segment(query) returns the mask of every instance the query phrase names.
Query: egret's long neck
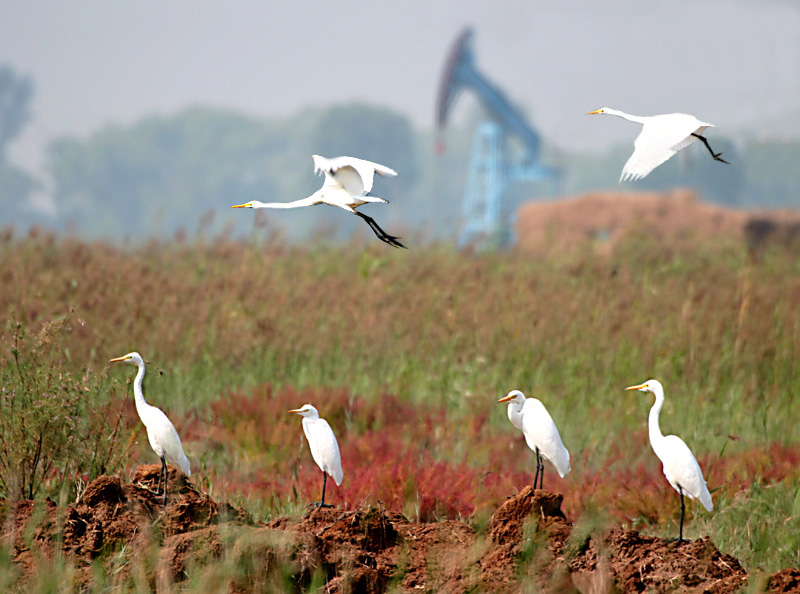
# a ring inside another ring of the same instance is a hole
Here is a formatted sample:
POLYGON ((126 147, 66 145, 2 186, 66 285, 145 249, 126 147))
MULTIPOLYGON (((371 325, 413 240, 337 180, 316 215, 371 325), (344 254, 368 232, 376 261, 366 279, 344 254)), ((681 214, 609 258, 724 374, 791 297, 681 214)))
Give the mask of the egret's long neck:
POLYGON ((608 109, 604 112, 610 115, 614 115, 635 123, 644 124, 647 118, 640 116, 632 115, 619 110, 613 109, 608 109))
POLYGON ((509 402, 507 412, 508 417, 510 421, 516 428, 520 429, 522 428, 521 421, 521 415, 524 402, 519 402, 515 400, 509 402))
POLYGON ((319 203, 319 199, 318 192, 306 198, 286 203, 266 203, 255 201, 252 202, 254 208, 286 209, 290 209, 310 206, 319 203))
POLYGON ((663 389, 658 388, 654 389, 655 401, 650 410, 649 417, 649 437, 654 450, 658 449, 664 437, 660 429, 659 419, 661 410, 664 402, 664 398, 663 389))
POLYGON ((144 363, 139 363, 138 366, 139 369, 134 381, 134 394, 137 411, 141 417, 143 412, 149 407, 145 400, 142 389, 143 379, 145 375, 145 367, 144 363))

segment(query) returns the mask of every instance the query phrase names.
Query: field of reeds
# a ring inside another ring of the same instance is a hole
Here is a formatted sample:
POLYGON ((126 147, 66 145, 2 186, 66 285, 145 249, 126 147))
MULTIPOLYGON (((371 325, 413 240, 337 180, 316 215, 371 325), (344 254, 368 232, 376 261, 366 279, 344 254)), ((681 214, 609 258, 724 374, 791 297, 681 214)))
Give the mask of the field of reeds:
MULTIPOLYGON (((666 403, 661 418, 662 432, 681 435, 698 457, 716 505, 711 514, 690 503, 686 536, 709 536, 720 549, 739 558, 746 568, 771 571, 800 564, 800 438, 796 427, 800 416, 800 259, 777 247, 753 259, 743 244, 719 242, 665 245, 643 231, 627 237, 609 256, 586 249, 541 260, 516 252, 471 253, 434 245, 400 252, 374 242, 287 248, 274 240, 239 242, 226 239, 156 242, 128 249, 36 234, 21 238, 8 231, 0 241, 0 376, 2 380, 0 497, 75 500, 85 483, 102 472, 130 477, 138 464, 156 462, 134 407, 129 383, 136 369, 107 361, 136 349, 150 362, 144 386, 146 399, 165 410, 180 432, 198 487, 263 519, 302 512, 306 503, 317 499, 322 480, 305 444, 299 418, 286 412, 309 401, 330 421, 341 446, 345 476, 343 486, 328 485, 329 501, 345 509, 378 502, 420 523, 447 518, 465 520, 481 531, 498 505, 531 482, 534 458, 496 400, 514 388, 545 402, 572 456, 572 473, 562 479, 546 464, 545 488, 563 494, 567 518, 588 530, 621 523, 658 536, 676 536, 679 503, 647 441, 647 416, 652 396, 623 388, 655 377, 665 385, 666 403)), ((9 576, 9 554, 1 554, 0 571, 9 576)))

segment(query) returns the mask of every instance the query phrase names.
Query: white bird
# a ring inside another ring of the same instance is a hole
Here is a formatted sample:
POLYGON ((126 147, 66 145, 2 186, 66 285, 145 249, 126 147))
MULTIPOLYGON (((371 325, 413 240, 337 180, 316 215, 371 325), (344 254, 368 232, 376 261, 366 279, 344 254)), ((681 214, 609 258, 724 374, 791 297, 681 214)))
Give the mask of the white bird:
POLYGON ((120 357, 112 359, 108 362, 125 362, 139 366, 134 382, 134 395, 137 412, 146 429, 149 442, 155 453, 160 457, 162 465, 157 492, 161 490, 162 478, 164 487, 163 499, 166 503, 168 476, 168 471, 165 459, 179 467, 186 476, 191 476, 190 463, 183 450, 180 438, 173 424, 161 409, 148 404, 145 400, 142 389, 142 384, 145 373, 145 363, 138 352, 132 352, 120 357))
POLYGON ((328 422, 320 417, 317 409, 308 403, 299 408, 288 411, 302 416, 302 427, 310 448, 313 460, 323 472, 323 484, 321 501, 309 504, 315 508, 322 507, 334 507, 329 504, 325 504, 325 492, 328 474, 333 478, 337 486, 341 485, 343 478, 343 472, 339 447, 337 440, 328 422))
POLYGON ((642 384, 628 387, 625 390, 637 390, 653 393, 655 397, 655 401, 649 413, 649 438, 653 450, 663 465, 663 473, 672 487, 680 494, 681 502, 681 512, 678 544, 682 541, 682 530, 685 512, 684 495, 694 499, 698 499, 708 511, 713 511, 713 503, 700 467, 691 451, 682 439, 674 435, 664 436, 660 430, 659 417, 664 401, 664 393, 662 385, 659 381, 652 379, 642 384))
POLYGON ((286 203, 266 203, 254 201, 232 206, 232 208, 256 208, 289 209, 322 204, 336 206, 364 219, 379 239, 395 247, 405 248, 398 237, 389 235, 370 217, 355 209, 367 203, 388 203, 385 199, 369 195, 373 186, 374 175, 393 177, 398 174, 392 169, 380 164, 356 158, 344 156, 329 159, 313 154, 314 173, 324 172, 325 180, 322 187, 309 197, 286 203))
POLYGON ((535 490, 539 475, 539 488, 543 488, 544 464, 541 459, 542 457, 552 462, 557 471, 562 478, 571 471, 569 451, 564 446, 557 428, 552 418, 540 400, 533 398, 526 398, 520 390, 512 390, 508 395, 498 400, 498 403, 508 402, 507 414, 510 421, 516 428, 521 430, 530 449, 536 453, 537 465, 533 486, 535 490))
POLYGON ((707 128, 716 126, 699 120, 692 115, 677 113, 652 116, 636 116, 614 109, 604 107, 587 114, 605 114, 618 116, 632 122, 643 124, 643 129, 634 142, 635 150, 623 168, 619 182, 644 178, 655 168, 698 139, 702 141, 715 160, 730 164, 721 157, 722 152, 714 153, 703 133, 707 128))

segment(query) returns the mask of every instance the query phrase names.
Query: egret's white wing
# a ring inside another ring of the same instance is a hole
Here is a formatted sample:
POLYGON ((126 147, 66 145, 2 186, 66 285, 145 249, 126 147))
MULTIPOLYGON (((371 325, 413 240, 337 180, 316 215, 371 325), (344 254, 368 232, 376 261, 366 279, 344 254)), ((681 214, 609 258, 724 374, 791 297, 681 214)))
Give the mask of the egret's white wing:
POLYGON ((335 180, 352 196, 362 196, 369 193, 372 187, 373 169, 368 169, 362 172, 350 165, 345 165, 334 170, 332 174, 335 180))
POLYGON ((552 418, 544 406, 537 398, 527 398, 523 407, 522 416, 522 430, 528 446, 534 451, 538 448, 539 452, 555 466, 560 476, 563 477, 570 472, 569 452, 564 446, 557 428, 552 418))
POLYGON ((321 469, 333 478, 337 485, 341 484, 343 476, 339 446, 331 427, 325 419, 318 418, 316 419, 304 419, 303 427, 308 440, 313 459, 321 469))
POLYGON ((328 172, 337 179, 348 192, 355 196, 367 194, 372 190, 375 174, 392 177, 397 175, 397 172, 387 166, 354 157, 342 156, 330 159, 314 155, 315 170, 322 170, 328 172))
POLYGON ((643 126, 642 131, 634 142, 635 150, 625 165, 619 181, 636 180, 644 177, 679 151, 688 146, 696 140, 692 133, 701 133, 708 125, 687 114, 666 114, 649 118, 643 126))
POLYGON ((679 486, 684 494, 694 499, 698 499, 708 511, 713 511, 713 503, 704 478, 695 457, 683 440, 673 434, 665 437, 662 443, 660 452, 656 452, 662 460, 664 474, 675 490, 680 492, 679 486))
POLYGON ((156 407, 147 404, 147 410, 139 412, 147 430, 148 440, 152 448, 159 457, 164 456, 167 460, 180 468, 187 476, 191 476, 190 463, 183 450, 180 438, 174 426, 165 413, 156 407))

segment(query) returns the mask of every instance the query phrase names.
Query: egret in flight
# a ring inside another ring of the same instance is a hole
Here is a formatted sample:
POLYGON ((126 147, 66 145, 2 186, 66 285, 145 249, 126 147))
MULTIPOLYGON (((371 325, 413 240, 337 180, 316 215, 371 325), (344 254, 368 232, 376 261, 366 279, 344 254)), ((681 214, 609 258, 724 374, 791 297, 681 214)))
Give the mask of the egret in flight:
POLYGON ((325 493, 328 474, 333 478, 337 486, 341 485, 343 477, 340 452, 337 440, 328 422, 320 417, 316 408, 309 404, 305 404, 301 408, 288 411, 302 416, 302 427, 310 448, 313 460, 323 472, 323 483, 321 501, 310 504, 313 509, 321 507, 334 507, 329 504, 325 504, 325 493))
POLYGON ((728 164, 728 162, 721 158, 722 152, 714 153, 703 133, 707 128, 716 126, 699 120, 691 115, 678 113, 659 115, 649 117, 632 115, 615 109, 604 107, 587 114, 605 114, 619 116, 629 121, 644 125, 643 129, 634 142, 635 150, 624 167, 619 182, 644 178, 655 168, 698 139, 704 144, 715 160, 728 164))
POLYGON ((174 426, 162 410, 156 407, 149 405, 145 400, 142 389, 142 384, 145 373, 145 363, 138 352, 132 352, 120 357, 111 359, 110 362, 125 362, 138 366, 138 372, 134 381, 134 395, 137 412, 146 429, 149 442, 155 453, 160 457, 162 466, 156 495, 161 489, 163 475, 163 500, 166 504, 168 477, 168 469, 165 459, 179 467, 187 477, 191 475, 190 463, 183 450, 180 438, 174 426))
POLYGON ((701 470, 693 454, 685 442, 675 435, 664 436, 660 431, 659 418, 664 401, 664 393, 662 385, 659 381, 652 379, 642 384, 628 387, 625 390, 638 390, 655 394, 655 401, 649 413, 649 438, 653 450, 663 464, 663 472, 671 486, 680 494, 681 502, 681 509, 679 535, 678 544, 682 541, 682 532, 685 510, 684 495, 694 499, 698 499, 708 511, 713 511, 713 503, 701 470))
POLYGON ((356 215, 365 220, 372 230, 381 241, 398 248, 405 248, 398 237, 387 234, 371 217, 355 210, 366 203, 388 203, 385 199, 369 195, 373 186, 374 175, 393 177, 397 175, 395 171, 383 165, 356 158, 344 156, 329 159, 313 154, 314 173, 324 172, 325 180, 322 187, 309 197, 286 203, 266 203, 254 201, 232 206, 232 208, 256 208, 289 209, 321 204, 336 206, 356 215))
POLYGON ((508 402, 507 413, 509 419, 514 426, 522 431, 528 446, 536 455, 536 472, 532 488, 536 489, 537 479, 539 480, 539 488, 543 488, 544 463, 540 458, 544 458, 553 463, 557 471, 562 478, 571 471, 569 451, 564 446, 557 428, 552 418, 542 403, 537 398, 526 398, 520 390, 513 390, 506 396, 499 399, 498 403, 508 402))

